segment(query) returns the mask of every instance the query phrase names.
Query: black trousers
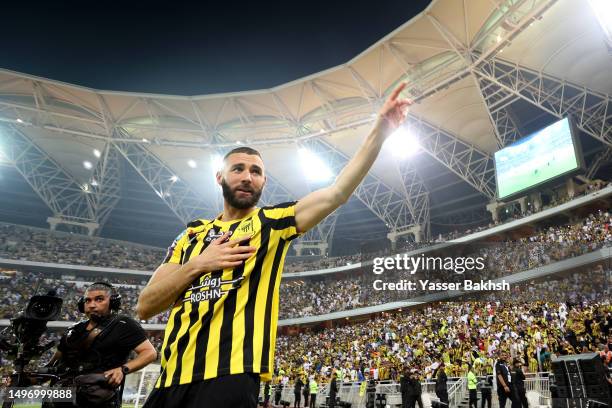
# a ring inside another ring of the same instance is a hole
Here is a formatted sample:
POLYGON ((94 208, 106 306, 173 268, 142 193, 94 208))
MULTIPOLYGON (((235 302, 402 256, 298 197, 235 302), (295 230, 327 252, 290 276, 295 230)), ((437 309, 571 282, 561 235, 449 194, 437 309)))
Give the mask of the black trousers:
POLYGON ((230 408, 257 408, 260 378, 258 374, 250 373, 223 376, 208 380, 162 388, 156 388, 152 391, 142 408, 215 408, 219 407, 230 408))
POLYGON ((487 391, 482 391, 481 396, 482 397, 481 404, 481 408, 484 408, 485 406, 485 402, 487 403, 487 407, 490 408, 491 408, 492 402, 492 394, 490 390, 485 390, 487 391))
POLYGON ((305 393, 304 396, 304 407, 307 408, 308 408, 309 404, 309 395, 310 395, 309 393, 305 393))
POLYGON ((300 407, 301 399, 301 393, 299 392, 295 393, 294 394, 294 408, 298 408, 300 407))
POLYGON ((446 404, 447 407, 449 403, 448 396, 448 392, 445 390, 438 390, 440 391, 436 391, 436 395, 442 403, 446 404))
POLYGON ((517 407, 528 408, 528 401, 526 396, 526 392, 525 388, 517 388, 515 394, 515 398, 517 403, 517 407))
POLYGON ((417 403, 419 403, 418 404, 420 408, 424 408, 424 406, 421 395, 409 395, 407 398, 407 402, 406 407, 409 408, 415 408, 417 403))
POLYGON ((477 390, 475 389, 469 389, 469 406, 470 408, 473 406, 474 408, 478 408, 477 405, 477 390))
POLYGON ((514 393, 511 385, 510 389, 510 393, 506 394, 503 388, 499 389, 498 387, 498 394, 499 408, 505 408, 507 400, 510 400, 511 405, 514 401, 514 393))
POLYGON ((315 408, 316 400, 316 398, 317 394, 310 394, 310 403, 309 407, 311 408, 315 408))
POLYGON ((268 394, 267 393, 264 397, 264 407, 269 407, 270 395, 268 394))

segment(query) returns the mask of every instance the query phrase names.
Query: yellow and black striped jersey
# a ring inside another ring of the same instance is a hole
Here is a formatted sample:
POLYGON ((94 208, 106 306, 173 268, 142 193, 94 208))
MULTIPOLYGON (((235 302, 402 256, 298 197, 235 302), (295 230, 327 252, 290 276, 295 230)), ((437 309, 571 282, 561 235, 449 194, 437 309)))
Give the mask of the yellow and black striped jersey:
POLYGON ((224 375, 247 372, 260 373, 262 380, 270 380, 272 376, 277 326, 280 282, 285 257, 291 240, 299 236, 295 221, 295 201, 268 207, 258 208, 242 219, 224 222, 219 219, 193 221, 171 246, 164 262, 183 264, 199 254, 215 239, 227 231, 232 231, 231 239, 252 234, 252 239, 241 244, 257 247, 256 253, 238 267, 207 273, 196 279, 172 308, 165 331, 161 355, 161 373, 156 384, 157 388, 189 383, 224 375))

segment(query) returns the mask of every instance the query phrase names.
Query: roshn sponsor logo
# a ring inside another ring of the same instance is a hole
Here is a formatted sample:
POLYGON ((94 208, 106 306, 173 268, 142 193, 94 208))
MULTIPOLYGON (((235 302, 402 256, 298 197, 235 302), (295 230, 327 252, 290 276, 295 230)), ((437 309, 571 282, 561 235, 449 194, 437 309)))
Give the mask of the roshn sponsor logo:
POLYGON ((198 303, 202 301, 218 299, 232 290, 236 290, 240 287, 243 280, 244 280, 244 276, 239 276, 237 279, 223 280, 219 277, 213 278, 210 274, 202 277, 198 283, 192 285, 186 292, 183 301, 184 302, 198 303))
POLYGON ((223 232, 221 231, 217 231, 213 228, 209 230, 205 239, 205 242, 211 242, 216 239, 221 237, 223 234, 223 232))

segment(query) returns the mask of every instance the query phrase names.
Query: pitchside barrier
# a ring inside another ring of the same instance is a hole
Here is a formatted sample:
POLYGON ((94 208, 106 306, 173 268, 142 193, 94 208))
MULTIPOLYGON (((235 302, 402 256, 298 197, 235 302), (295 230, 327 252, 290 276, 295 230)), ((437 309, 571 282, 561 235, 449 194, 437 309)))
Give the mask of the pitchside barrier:
MULTIPOLYGON (((142 370, 127 376, 123 396, 123 407, 141 408, 147 397, 152 390, 159 375, 160 365, 151 365, 142 370)), ((530 407, 551 407, 549 372, 526 374, 525 386, 530 407)), ((347 382, 338 384, 339 391, 338 396, 341 401, 350 403, 352 408, 366 408, 367 393, 360 394, 360 382, 347 382)), ((468 395, 466 377, 448 379, 449 406, 453 408, 467 406, 468 395)), ((387 408, 393 408, 401 407, 401 399, 399 383, 391 381, 379 381, 376 386, 376 395, 385 395, 387 408)), ((422 399, 426 408, 432 407, 432 402, 439 400, 435 395, 435 382, 426 381, 422 383, 422 399)), ((319 384, 319 391, 317 395, 317 407, 324 406, 329 390, 329 384, 319 384)), ((293 385, 289 384, 282 389, 281 400, 289 402, 292 408, 294 403, 293 385)), ((492 408, 498 407, 497 396, 494 389, 492 401, 492 408)), ((261 384, 260 396, 263 401, 264 389, 264 384, 261 384)), ((275 390, 273 386, 270 401, 274 402, 275 390)), ((304 402, 302 396, 301 407, 304 402)))

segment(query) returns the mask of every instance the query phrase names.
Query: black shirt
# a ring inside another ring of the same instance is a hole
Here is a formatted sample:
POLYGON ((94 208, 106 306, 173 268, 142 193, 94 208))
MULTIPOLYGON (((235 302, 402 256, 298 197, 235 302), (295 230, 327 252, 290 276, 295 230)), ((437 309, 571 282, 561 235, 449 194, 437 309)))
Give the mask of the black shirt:
POLYGON ((331 380, 330 387, 330 391, 329 395, 332 396, 336 396, 338 388, 337 385, 336 378, 334 378, 331 380))
POLYGON ((411 378, 410 380, 412 387, 412 395, 420 396, 422 392, 422 386, 419 379, 417 378, 411 378))
POLYGON ((493 376, 491 375, 487 375, 483 377, 480 386, 481 384, 481 391, 484 393, 490 393, 493 387, 493 376))
POLYGON ((437 375, 435 387, 435 391, 438 393, 446 393, 447 391, 447 376, 444 370, 445 369, 439 369, 437 375))
POLYGON ((119 367, 127 362, 130 352, 147 339, 144 331, 140 324, 128 316, 119 315, 99 327, 103 330, 94 340, 88 349, 82 350, 82 344, 90 333, 86 329, 88 321, 82 321, 73 326, 62 336, 58 349, 63 355, 60 363, 68 367, 77 367, 82 366, 84 372, 100 372, 119 367))
POLYGON ((294 394, 300 394, 301 390, 304 385, 304 383, 300 380, 302 379, 297 379, 294 386, 294 394))
POLYGON ((511 381, 508 377, 509 377, 509 371, 506 365, 500 361, 498 361, 495 366, 495 375, 498 386, 498 391, 503 390, 503 386, 502 385, 499 381, 498 375, 502 374, 501 375, 506 385, 509 386, 511 381))
POLYGON ((525 376, 521 368, 517 369, 515 369, 515 371, 512 376, 512 382, 514 386, 521 390, 525 388, 524 384, 525 376))

